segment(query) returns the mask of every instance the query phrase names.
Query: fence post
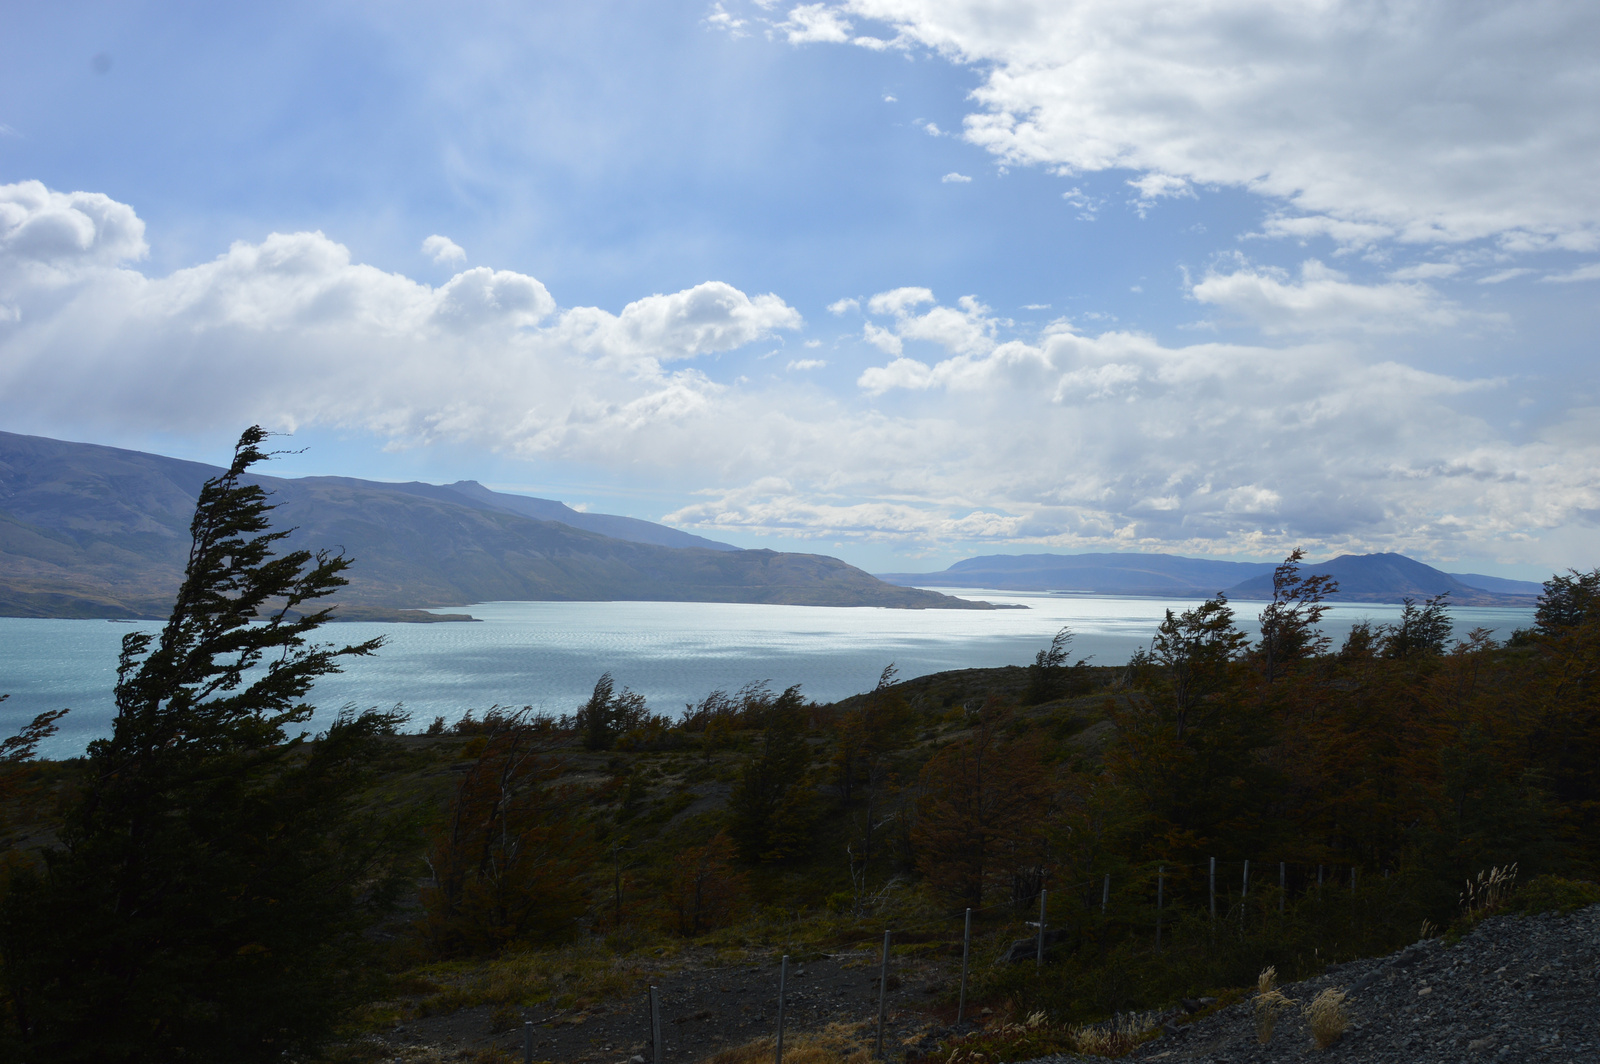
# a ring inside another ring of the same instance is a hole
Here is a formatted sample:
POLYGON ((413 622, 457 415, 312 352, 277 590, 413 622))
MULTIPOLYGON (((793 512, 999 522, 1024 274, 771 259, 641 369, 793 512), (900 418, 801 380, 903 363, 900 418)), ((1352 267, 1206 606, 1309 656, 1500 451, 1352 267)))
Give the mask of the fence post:
POLYGON ((1350 872, 1350 889, 1353 893, 1356 889, 1357 875, 1357 870, 1355 865, 1352 865, 1350 872))
POLYGON ((1104 878, 1101 908, 1102 916, 1106 915, 1109 899, 1110 883, 1111 877, 1107 873, 1104 878))
POLYGON ((1243 873, 1241 895, 1240 930, 1242 936, 1244 931, 1246 915, 1249 878, 1249 860, 1245 859, 1243 865, 1243 873))
POLYGON ((966 909, 963 945, 961 977, 956 1024, 958 1028, 963 1021, 968 977, 968 964, 969 960, 972 917, 972 908, 966 909))
POLYGON ((1040 898, 1040 907, 1037 938, 1036 963, 1036 969, 1042 969, 1046 913, 1046 906, 1047 890, 1041 887, 1040 898))
POLYGON ((524 1064, 532 1064, 534 1026, 532 1020, 527 1017, 526 1010, 524 1010, 524 1064))
POLYGON ((1209 860, 1209 887, 1210 915, 1213 922, 1216 917, 1216 859, 1212 856, 1209 860))
POLYGON ((662 1042, 658 987, 651 985, 649 989, 650 1022, 651 1038, 652 1064, 662 1064, 664 1055, 664 1048, 662 1042))
POLYGON ((1156 952, 1160 952, 1162 943, 1164 891, 1164 866, 1158 866, 1157 922, 1156 927, 1156 952))
POLYGON ((1324 876, 1324 865, 1318 864, 1317 883, 1319 894, 1323 886, 1324 876))
POLYGON ((877 1023, 877 1029, 875 1055, 878 1059, 883 1059, 883 1045, 889 954, 890 947, 891 931, 886 929, 884 937, 880 970, 880 990, 877 1023))
POLYGON ((1280 883, 1279 881, 1280 893, 1278 903, 1278 910, 1281 916, 1285 909, 1286 883, 1286 862, 1280 862, 1280 883))
POLYGON ((776 1043, 776 1064, 782 1064, 786 990, 786 978, 789 955, 783 955, 780 964, 780 976, 778 1002, 776 1043))

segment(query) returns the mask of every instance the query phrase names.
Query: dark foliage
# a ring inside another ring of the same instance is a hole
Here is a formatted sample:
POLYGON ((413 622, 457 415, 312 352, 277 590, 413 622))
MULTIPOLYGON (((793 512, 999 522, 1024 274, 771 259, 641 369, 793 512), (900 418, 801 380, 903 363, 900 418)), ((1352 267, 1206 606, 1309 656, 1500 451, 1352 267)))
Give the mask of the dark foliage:
POLYGON ((242 436, 229 469, 203 486, 191 525, 192 545, 178 599, 158 640, 136 633, 123 638, 113 735, 90 745, 84 794, 66 820, 61 847, 44 853, 43 867, 14 873, 0 915, 0 937, 13 1052, 27 1059, 62 1061, 266 1061, 317 1045, 361 988, 353 966, 362 947, 361 931, 389 900, 390 833, 360 815, 355 798, 400 718, 387 712, 346 713, 322 736, 288 735, 313 712, 302 700, 317 677, 337 670, 340 656, 373 652, 380 641, 336 648, 307 641, 330 611, 307 607, 345 583, 346 558, 302 551, 272 554, 285 532, 268 532, 266 495, 240 479, 264 454, 265 432, 253 427, 242 436))

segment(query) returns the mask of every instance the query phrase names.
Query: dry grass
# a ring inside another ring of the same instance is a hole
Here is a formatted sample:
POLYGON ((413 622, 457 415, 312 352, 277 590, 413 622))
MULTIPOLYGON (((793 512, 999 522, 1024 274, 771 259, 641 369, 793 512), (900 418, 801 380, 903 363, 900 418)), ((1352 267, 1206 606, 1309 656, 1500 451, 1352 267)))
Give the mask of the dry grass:
POLYGON ((431 985, 435 989, 413 1007, 422 1014, 444 1013, 481 1005, 494 1005, 500 1026, 515 1020, 519 1008, 544 1002, 559 1008, 575 1008, 635 991, 645 974, 642 965, 630 958, 617 956, 599 942, 558 949, 512 954, 488 960, 429 965, 410 974, 418 988, 431 985))
MULTIPOLYGON (((867 1025, 835 1023, 819 1031, 785 1036, 784 1064, 869 1064, 871 1047, 866 1033, 867 1025)), ((720 1051, 705 1060, 703 1064, 770 1064, 775 1058, 775 1043, 773 1038, 761 1038, 745 1044, 720 1051)))
POLYGON ((1479 873, 1475 880, 1469 879, 1460 897, 1463 913, 1470 924, 1503 909, 1514 890, 1518 871, 1518 864, 1505 867, 1495 867, 1479 873))
POLYGON ((1348 1026, 1349 1018, 1344 1006, 1346 995, 1344 991, 1329 987, 1323 990, 1304 1007, 1303 1012, 1308 1022, 1315 1046, 1320 1050, 1325 1050, 1337 1042, 1348 1026))
POLYGON ((1279 1016, 1293 1007, 1297 1003, 1284 995, 1276 986, 1276 966, 1268 966, 1258 976, 1258 992, 1253 1001, 1259 1043, 1264 1045, 1270 1042, 1279 1016))

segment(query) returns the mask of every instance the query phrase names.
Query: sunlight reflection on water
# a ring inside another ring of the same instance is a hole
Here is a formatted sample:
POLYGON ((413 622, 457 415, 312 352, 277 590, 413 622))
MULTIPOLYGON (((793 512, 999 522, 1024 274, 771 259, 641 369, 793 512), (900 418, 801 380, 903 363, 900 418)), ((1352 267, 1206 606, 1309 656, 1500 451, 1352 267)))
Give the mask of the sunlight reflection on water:
MULTIPOLYGON (((377 656, 351 661, 343 674, 322 679, 312 694, 322 725, 344 704, 390 706, 402 702, 416 722, 501 705, 531 704, 554 713, 569 712, 584 700, 602 671, 645 695, 654 711, 672 713, 715 688, 768 679, 777 689, 799 682, 808 698, 830 701, 871 688, 884 666, 894 662, 902 679, 948 669, 1027 664, 1064 623, 1076 632, 1072 655, 1100 664, 1121 664, 1150 638, 1166 611, 1196 604, 1193 600, 940 589, 960 596, 1029 607, 995 611, 906 610, 672 602, 496 602, 443 612, 471 612, 481 623, 401 624, 349 623, 326 627, 327 641, 356 642, 382 633, 390 642, 377 656)), ((157 622, 130 624, 101 621, 0 618, 0 692, 13 695, 0 709, 0 730, 8 733, 42 709, 73 707, 45 754, 69 757, 109 729, 117 652, 122 634, 135 628, 157 631, 157 622)), ((1530 609, 1454 608, 1457 636, 1478 625, 1493 629, 1501 639, 1532 622, 1530 609)), ((1330 608, 1323 627, 1337 644, 1361 618, 1385 624, 1399 616, 1400 606, 1361 604, 1330 608)), ((1244 629, 1255 636, 1254 618, 1261 603, 1235 602, 1244 629)))

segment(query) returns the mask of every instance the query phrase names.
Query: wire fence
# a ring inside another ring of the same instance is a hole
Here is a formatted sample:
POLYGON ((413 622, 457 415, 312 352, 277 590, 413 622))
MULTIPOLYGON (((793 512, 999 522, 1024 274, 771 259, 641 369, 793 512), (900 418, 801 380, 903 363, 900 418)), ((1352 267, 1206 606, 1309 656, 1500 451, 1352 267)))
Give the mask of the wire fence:
MULTIPOLYGON (((1052 917, 1064 921, 1131 915, 1127 910, 1153 904, 1153 946, 1160 953, 1168 916, 1177 908, 1173 887, 1182 886, 1191 897, 1200 890, 1214 934, 1236 921, 1241 936, 1252 899, 1259 902, 1258 911, 1283 915, 1291 893, 1298 889, 1301 897, 1319 897, 1332 888, 1356 892, 1360 874, 1356 865, 1313 865, 1285 862, 1219 861, 1211 857, 1203 864, 1169 862, 1105 872, 1040 889, 1027 903, 1038 902, 1037 919, 1023 922, 1034 929, 1030 950, 1018 951, 1031 944, 1027 937, 1011 943, 996 961, 1026 962, 1030 953, 1036 969, 1042 974, 1047 954, 1062 938, 1052 936, 1052 917), (1124 889, 1116 886, 1119 877, 1127 882, 1124 889)), ((964 1023, 971 966, 973 916, 988 912, 1019 909, 1016 899, 967 908, 962 915, 888 928, 881 934, 838 942, 830 948, 835 955, 880 945, 873 1057, 882 1059, 893 941, 949 932, 948 942, 961 941, 961 969, 955 1025, 964 1023)), ((659 986, 648 985, 644 998, 647 1064, 664 1064, 670 1052, 684 1060, 691 1046, 667 1046, 661 1023, 662 996, 659 986)), ((778 960, 776 1021, 774 1035, 775 1064, 783 1062, 790 954, 782 954, 778 960)), ((534 1022, 524 1023, 524 1062, 533 1064, 534 1022)))

